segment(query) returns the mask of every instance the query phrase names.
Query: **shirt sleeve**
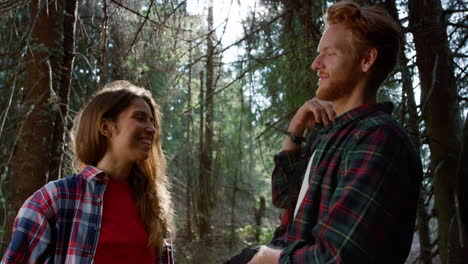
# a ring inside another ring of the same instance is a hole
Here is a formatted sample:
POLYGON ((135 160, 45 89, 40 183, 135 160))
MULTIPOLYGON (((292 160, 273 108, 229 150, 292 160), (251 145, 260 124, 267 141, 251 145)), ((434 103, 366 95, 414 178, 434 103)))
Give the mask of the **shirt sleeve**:
POLYGON ((1 263, 53 263, 53 249, 51 245, 52 236, 51 227, 47 216, 46 218, 45 201, 48 200, 44 197, 47 193, 44 188, 43 188, 32 195, 22 206, 14 222, 11 242, 6 250, 1 263))
POLYGON ((305 169, 305 159, 302 157, 301 152, 281 152, 274 156, 275 166, 272 175, 272 201, 275 206, 279 208, 287 208, 296 201, 299 193, 300 182, 303 176, 305 169))
POLYGON ((416 203, 419 192, 421 171, 419 157, 416 161, 408 141, 402 139, 402 135, 384 126, 378 126, 359 132, 355 135, 356 141, 347 151, 340 165, 342 171, 338 176, 338 182, 329 202, 321 205, 328 207, 328 211, 310 231, 314 241, 296 241, 284 249, 280 259, 280 263, 386 263, 385 256, 379 256, 378 249, 389 245, 399 247, 396 243, 401 242, 402 236, 412 236, 416 203), (401 235, 393 229, 396 226, 400 226, 401 235), (417 163, 416 166, 409 163, 417 163))
POLYGON ((323 128, 323 124, 316 124, 313 128, 307 131, 306 136, 307 140, 305 145, 302 147, 301 151, 295 152, 287 152, 283 151, 274 156, 275 167, 272 174, 272 202, 276 207, 281 208, 288 209, 296 203, 300 191, 301 183, 303 179, 307 165, 307 163, 313 149, 316 145, 319 133, 323 128))

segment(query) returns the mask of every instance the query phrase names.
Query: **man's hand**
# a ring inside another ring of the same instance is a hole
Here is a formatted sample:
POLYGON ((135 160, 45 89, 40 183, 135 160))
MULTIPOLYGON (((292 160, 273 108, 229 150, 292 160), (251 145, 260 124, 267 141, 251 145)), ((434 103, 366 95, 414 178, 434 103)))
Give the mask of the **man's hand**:
POLYGON ((289 130, 287 131, 296 132, 302 135, 306 128, 311 128, 315 123, 319 123, 323 122, 326 126, 335 119, 335 113, 333 108, 332 103, 314 98, 305 103, 296 113, 290 123, 289 130))
POLYGON ((273 249, 266 246, 261 246, 258 252, 252 259, 248 264, 277 264, 279 261, 280 255, 282 251, 277 249, 273 249))
MULTIPOLYGON (((331 102, 321 100, 314 98, 305 103, 296 113, 292 119, 289 126, 288 131, 292 133, 297 136, 302 136, 306 128, 311 128, 317 123, 323 122, 325 125, 329 125, 333 121, 335 117, 335 112, 331 102)), ((300 147, 290 141, 287 137, 283 146, 283 150, 296 150, 300 147)))

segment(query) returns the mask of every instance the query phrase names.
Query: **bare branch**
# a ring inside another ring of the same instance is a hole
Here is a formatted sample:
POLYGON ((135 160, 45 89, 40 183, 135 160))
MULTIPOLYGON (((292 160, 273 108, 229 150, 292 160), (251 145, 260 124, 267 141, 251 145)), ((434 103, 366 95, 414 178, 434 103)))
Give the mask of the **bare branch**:
POLYGON ((32 0, 24 0, 20 1, 16 0, 12 0, 8 1, 8 0, 4 2, 1 2, 0 5, 0 13, 2 12, 6 12, 13 9, 19 8, 29 3, 32 0))
POLYGON ((468 12, 468 9, 446 9, 448 10, 444 10, 443 13, 444 15, 447 14, 459 13, 463 13, 468 12))
POLYGON ((126 59, 130 51, 136 42, 140 33, 142 30, 144 26, 148 20, 154 3, 154 0, 151 0, 150 3, 147 14, 146 15, 144 18, 144 20, 138 29, 134 37, 132 42, 129 47, 123 59, 123 60, 127 60, 126 59))

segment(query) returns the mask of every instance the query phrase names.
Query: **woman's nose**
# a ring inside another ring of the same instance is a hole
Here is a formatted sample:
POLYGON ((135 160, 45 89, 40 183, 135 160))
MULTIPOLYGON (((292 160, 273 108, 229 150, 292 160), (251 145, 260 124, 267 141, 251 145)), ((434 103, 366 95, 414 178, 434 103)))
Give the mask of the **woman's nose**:
POLYGON ((156 130, 155 125, 151 123, 150 122, 146 128, 146 131, 153 134, 157 131, 156 130))

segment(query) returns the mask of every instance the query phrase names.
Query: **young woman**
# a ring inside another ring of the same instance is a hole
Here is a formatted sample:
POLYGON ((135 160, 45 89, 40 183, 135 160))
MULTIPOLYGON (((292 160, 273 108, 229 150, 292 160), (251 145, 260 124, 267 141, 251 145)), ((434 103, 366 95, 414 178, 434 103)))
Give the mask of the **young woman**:
POLYGON ((81 172, 72 176, 49 183, 33 194, 22 206, 14 223, 12 239, 1 263, 168 263, 172 263, 170 248, 164 243, 169 239, 172 228, 172 205, 167 188, 166 163, 161 147, 160 112, 149 91, 135 86, 127 81, 116 81, 107 85, 95 95, 77 118, 75 133, 75 153, 81 172))

